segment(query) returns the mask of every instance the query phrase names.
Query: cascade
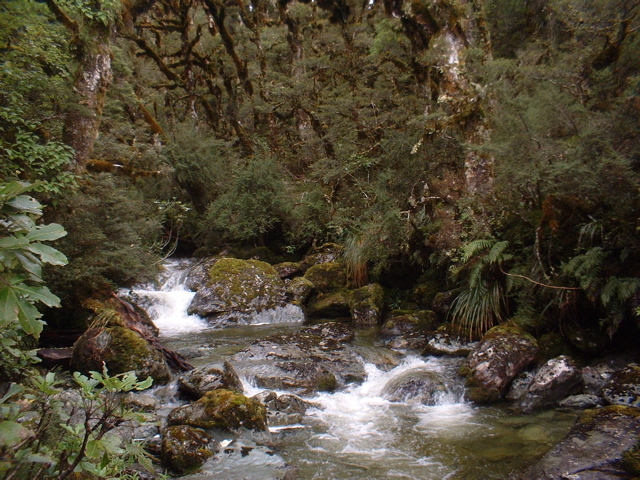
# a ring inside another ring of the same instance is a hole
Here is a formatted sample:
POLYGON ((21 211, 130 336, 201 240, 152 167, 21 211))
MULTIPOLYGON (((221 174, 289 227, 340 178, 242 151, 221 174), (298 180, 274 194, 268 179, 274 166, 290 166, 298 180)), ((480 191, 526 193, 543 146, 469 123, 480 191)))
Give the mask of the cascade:
MULTIPOLYGON (((498 407, 477 407, 465 401, 462 380, 456 373, 462 359, 423 357, 405 353, 396 362, 371 361, 399 356, 384 347, 370 344, 368 330, 355 338, 366 374, 364 381, 348 385, 345 389, 332 393, 322 392, 304 398, 313 404, 298 421, 288 425, 273 425, 266 437, 245 434, 234 438, 220 438, 227 446, 222 454, 207 462, 199 472, 182 478, 186 480, 212 478, 264 480, 277 477, 285 464, 294 466, 300 480, 329 479, 337 480, 387 478, 418 479, 501 479, 542 454, 566 433, 575 417, 558 412, 522 416, 498 407), (264 445, 277 445, 276 454, 264 445)), ((137 286, 126 293, 129 298, 147 310, 159 329, 161 342, 180 353, 188 353, 190 362, 200 366, 228 359, 254 340, 260 340, 275 333, 294 332, 302 328, 302 316, 295 308, 257 317, 247 325, 213 328, 202 318, 187 315, 186 310, 194 294, 183 286, 185 273, 191 265, 188 261, 168 261, 164 273, 158 284, 137 286)), ((245 392, 249 397, 263 391, 244 378, 245 392)))

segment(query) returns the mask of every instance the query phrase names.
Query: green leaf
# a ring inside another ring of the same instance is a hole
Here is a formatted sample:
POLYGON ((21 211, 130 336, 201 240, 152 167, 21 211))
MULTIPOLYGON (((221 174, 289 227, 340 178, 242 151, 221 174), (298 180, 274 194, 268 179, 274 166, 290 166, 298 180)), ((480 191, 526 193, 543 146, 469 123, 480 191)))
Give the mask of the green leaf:
POLYGON ((29 246, 29 240, 24 237, 19 237, 11 236, 9 237, 5 237, 0 239, 0 249, 23 249, 29 246))
POLYGON ((67 233, 62 226, 58 224, 54 223, 50 224, 38 226, 33 230, 26 234, 25 236, 28 240, 32 242, 45 241, 50 241, 58 239, 66 235, 67 233))
POLYGON ((22 284, 16 284, 12 288, 16 294, 21 295, 33 301, 39 301, 50 307, 60 307, 60 298, 51 293, 47 286, 43 286, 33 287, 22 284))
POLYGON ((36 200, 32 197, 25 195, 20 195, 6 202, 10 206, 18 210, 27 211, 34 213, 41 213, 42 205, 36 200))
POLYGON ((0 447, 13 447, 17 444, 35 435, 34 433, 17 422, 6 420, 0 422, 0 447))
POLYGON ((48 263, 54 265, 66 265, 68 261, 66 256, 61 252, 47 245, 37 243, 35 244, 31 244, 28 246, 28 250, 40 256, 43 263, 48 263))
POLYGON ((32 253, 26 252, 20 253, 16 252, 15 256, 18 260, 24 269, 32 275, 32 279, 41 283, 42 279, 42 269, 40 260, 36 258, 32 253))

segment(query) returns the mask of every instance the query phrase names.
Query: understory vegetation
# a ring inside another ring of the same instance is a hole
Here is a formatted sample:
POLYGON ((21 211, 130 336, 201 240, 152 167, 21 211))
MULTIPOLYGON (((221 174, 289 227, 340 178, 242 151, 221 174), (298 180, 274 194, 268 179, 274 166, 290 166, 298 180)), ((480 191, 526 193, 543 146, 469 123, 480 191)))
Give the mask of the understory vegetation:
MULTIPOLYGON (((0 317, 0 381, 7 382, 24 377, 44 324, 60 329, 83 329, 90 314, 85 301, 154 277, 162 258, 173 254, 202 256, 226 250, 252 257, 257 247, 266 247, 275 259, 293 258, 327 242, 341 244, 353 285, 380 282, 389 292, 388 308, 429 308, 435 292, 451 293, 448 320, 476 337, 497 323, 512 320, 535 334, 560 333, 588 353, 620 338, 637 338, 640 282, 640 56, 640 2, 620 0, 464 0, 251 2, 140 0, 130 1, 6 0, 0 6, 0 317)), ((75 459, 63 456, 56 463, 39 450, 31 433, 22 430, 21 445, 32 445, 32 462, 73 470, 75 459)), ((14 422, 20 414, 6 404, 18 391, 2 389, 1 420, 14 422)), ((40 378, 32 403, 55 386, 53 377, 40 378)), ((2 454, 15 438, 0 435, 2 454)), ((137 388, 136 380, 123 379, 127 388, 137 388)), ((12 464, 0 463, 1 472, 11 472, 12 464)))

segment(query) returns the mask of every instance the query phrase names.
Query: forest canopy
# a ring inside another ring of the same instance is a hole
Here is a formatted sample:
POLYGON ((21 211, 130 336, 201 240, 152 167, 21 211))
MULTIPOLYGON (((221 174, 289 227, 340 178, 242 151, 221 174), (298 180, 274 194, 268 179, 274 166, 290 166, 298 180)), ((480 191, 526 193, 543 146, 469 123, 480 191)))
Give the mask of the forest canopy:
POLYGON ((478 330, 512 317, 534 329, 592 329, 607 339, 636 316, 639 265, 638 251, 640 92, 637 51, 640 2, 616 0, 406 0, 236 1, 216 0, 6 0, 0 7, 0 182, 33 182, 35 196, 46 206, 45 220, 61 224, 69 234, 55 242, 70 264, 45 270, 46 282, 68 312, 49 320, 58 326, 87 297, 152 277, 159 258, 172 253, 205 255, 228 249, 244 252, 267 246, 274 255, 300 254, 327 241, 342 244, 347 259, 397 295, 395 301, 429 305, 433 297, 415 286, 434 283, 436 291, 456 292, 449 319, 478 330))

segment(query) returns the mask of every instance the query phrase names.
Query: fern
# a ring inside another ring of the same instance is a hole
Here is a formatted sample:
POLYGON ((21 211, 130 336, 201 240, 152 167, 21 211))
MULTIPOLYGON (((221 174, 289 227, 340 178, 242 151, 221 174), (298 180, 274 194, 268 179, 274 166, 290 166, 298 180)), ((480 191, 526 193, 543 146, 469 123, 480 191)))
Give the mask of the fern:
POLYGON ((600 299, 603 306, 607 306, 611 301, 622 304, 632 298, 640 288, 640 278, 628 278, 610 277, 600 293, 600 299))

